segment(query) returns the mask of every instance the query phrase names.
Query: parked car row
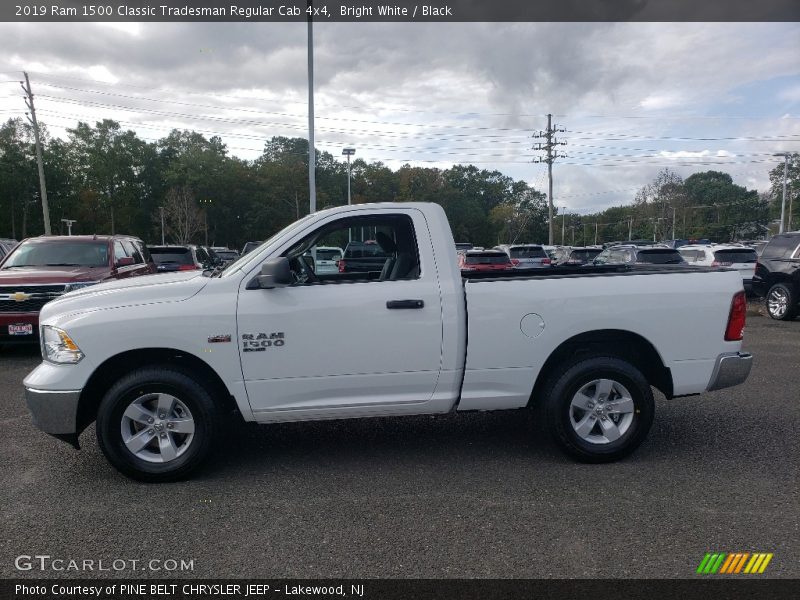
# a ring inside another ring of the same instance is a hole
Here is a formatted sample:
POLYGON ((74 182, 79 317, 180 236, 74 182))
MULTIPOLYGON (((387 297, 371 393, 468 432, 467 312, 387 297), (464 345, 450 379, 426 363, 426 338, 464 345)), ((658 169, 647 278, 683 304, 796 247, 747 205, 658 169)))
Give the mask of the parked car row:
POLYGON ((14 240, 0 240, 0 343, 38 341, 38 314, 44 304, 68 292, 102 282, 164 272, 207 269, 226 264, 238 257, 238 253, 225 248, 210 248, 192 245, 148 246, 139 238, 123 235, 45 236, 26 239, 19 243, 14 240))

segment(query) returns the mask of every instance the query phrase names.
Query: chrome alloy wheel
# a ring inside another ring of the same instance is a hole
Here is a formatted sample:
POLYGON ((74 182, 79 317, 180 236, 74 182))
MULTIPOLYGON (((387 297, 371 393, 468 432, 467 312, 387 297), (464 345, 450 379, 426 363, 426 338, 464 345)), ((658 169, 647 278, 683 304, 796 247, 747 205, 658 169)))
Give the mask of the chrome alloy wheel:
POLYGON ((573 397, 569 408, 571 425, 581 439, 592 444, 606 444, 616 441, 628 431, 633 421, 635 407, 631 394, 621 383, 608 379, 597 379, 584 384, 573 397))
POLYGON ((193 416, 185 404, 173 396, 165 393, 147 393, 133 400, 124 411, 121 421, 122 441, 130 452, 138 458, 151 463, 168 463, 180 457, 190 446, 194 437, 195 427, 193 416))
POLYGON ((770 291, 767 300, 767 307, 771 316, 780 319, 784 316, 788 308, 789 302, 788 295, 785 290, 779 287, 777 287, 770 291))

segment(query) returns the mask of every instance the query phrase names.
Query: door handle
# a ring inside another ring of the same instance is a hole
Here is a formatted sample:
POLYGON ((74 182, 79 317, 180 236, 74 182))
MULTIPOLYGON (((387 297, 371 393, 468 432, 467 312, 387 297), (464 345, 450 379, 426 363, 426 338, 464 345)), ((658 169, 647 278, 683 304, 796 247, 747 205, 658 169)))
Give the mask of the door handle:
POLYGON ((391 300, 386 302, 386 309, 422 309, 424 306, 424 301, 420 299, 410 299, 408 300, 391 300))

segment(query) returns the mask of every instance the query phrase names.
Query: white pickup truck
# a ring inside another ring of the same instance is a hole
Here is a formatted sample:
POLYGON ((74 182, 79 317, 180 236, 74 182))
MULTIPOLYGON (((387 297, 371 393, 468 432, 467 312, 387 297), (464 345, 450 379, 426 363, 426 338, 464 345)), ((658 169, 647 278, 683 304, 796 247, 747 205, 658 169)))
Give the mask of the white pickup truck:
POLYGON ((753 357, 740 351, 746 311, 739 272, 688 267, 566 267, 461 276, 447 216, 437 204, 391 203, 338 207, 311 214, 284 229, 221 272, 161 274, 102 284, 69 293, 43 307, 40 328, 43 361, 24 381, 27 402, 37 427, 78 447, 78 435, 94 420, 101 451, 122 474, 147 481, 165 481, 184 477, 205 459, 217 435, 222 411, 238 410, 244 420, 262 423, 538 407, 559 445, 578 460, 603 463, 629 454, 645 439, 654 417, 653 385, 669 399, 740 384, 748 376, 753 357), (352 260, 334 273, 315 274, 313 257, 316 247, 341 247, 356 239, 379 245, 384 259, 352 260))

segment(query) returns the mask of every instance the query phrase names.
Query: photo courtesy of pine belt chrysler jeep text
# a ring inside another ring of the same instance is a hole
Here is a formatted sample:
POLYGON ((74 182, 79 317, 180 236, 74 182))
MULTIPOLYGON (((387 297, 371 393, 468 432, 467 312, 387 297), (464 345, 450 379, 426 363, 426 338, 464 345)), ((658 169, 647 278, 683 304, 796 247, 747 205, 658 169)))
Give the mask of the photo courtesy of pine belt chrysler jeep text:
POLYGON ((28 405, 37 427, 78 447, 79 434, 95 420, 99 445, 110 462, 125 475, 148 481, 169 481, 189 475, 212 450, 223 411, 237 410, 245 421, 264 423, 510 409, 536 408, 562 450, 584 462, 606 462, 628 455, 645 439, 654 417, 653 386, 670 399, 740 384, 748 377, 753 356, 740 352, 746 305, 739 272, 684 266, 592 266, 461 274, 447 216, 438 204, 391 203, 337 207, 308 215, 223 269, 146 276, 79 289, 45 305, 39 318, 43 361, 24 381, 28 405), (354 241, 378 245, 385 259, 354 269, 315 271, 316 248, 344 248, 354 241))

